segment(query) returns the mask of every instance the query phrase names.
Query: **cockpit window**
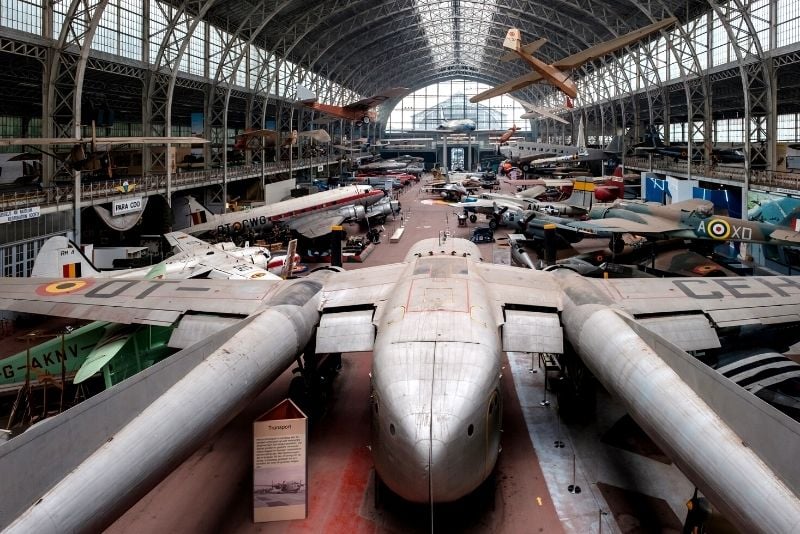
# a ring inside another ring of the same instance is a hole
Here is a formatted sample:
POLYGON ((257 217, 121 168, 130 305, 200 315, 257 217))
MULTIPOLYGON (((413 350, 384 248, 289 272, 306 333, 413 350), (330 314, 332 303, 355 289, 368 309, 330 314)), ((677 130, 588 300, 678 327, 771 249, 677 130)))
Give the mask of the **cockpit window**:
POLYGON ((468 274, 467 262, 465 258, 453 257, 432 257, 428 258, 421 258, 417 261, 413 275, 428 275, 433 278, 446 278, 455 275, 464 275, 468 274))

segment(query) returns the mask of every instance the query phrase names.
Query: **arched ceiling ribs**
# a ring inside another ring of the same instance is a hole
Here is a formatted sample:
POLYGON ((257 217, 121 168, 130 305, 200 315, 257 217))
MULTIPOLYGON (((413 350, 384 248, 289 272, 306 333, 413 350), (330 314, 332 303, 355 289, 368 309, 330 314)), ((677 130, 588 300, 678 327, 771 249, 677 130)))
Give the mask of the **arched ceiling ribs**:
MULTIPOLYGON (((173 13, 169 18, 168 6, 159 2, 153 3, 168 22, 159 46, 146 88, 144 126, 145 132, 149 135, 171 135, 171 119, 172 99, 181 60, 197 27, 217 0, 186 0, 178 7, 172 7, 173 13)), ((145 148, 146 157, 150 157, 149 148, 145 148)), ((146 164, 165 163, 167 162, 153 161, 146 164)), ((152 40, 156 34, 150 34, 147 39, 152 40)))
POLYGON ((51 119, 45 121, 43 134, 49 137, 67 137, 80 136, 80 124, 82 91, 85 72, 92 41, 108 0, 91 1, 87 0, 72 0, 65 14, 55 51, 49 64, 49 80, 44 108, 51 119))
MULTIPOLYGON (((385 11, 377 17, 365 16, 360 19, 368 21, 368 27, 353 26, 349 20, 348 27, 352 28, 350 33, 339 31, 339 26, 334 26, 329 33, 334 33, 335 39, 326 39, 327 34, 316 36, 316 42, 321 43, 326 43, 325 48, 319 51, 309 48, 304 58, 309 58, 309 54, 316 53, 316 58, 311 61, 312 68, 319 62, 326 60, 326 56, 330 50, 338 48, 346 49, 348 57, 357 57, 359 51, 367 46, 362 45, 355 49, 347 45, 348 41, 358 40, 361 44, 360 36, 366 33, 377 35, 383 35, 381 24, 388 22, 392 26, 401 30, 419 26, 419 20, 416 14, 416 8, 412 5, 403 9, 414 16, 398 18, 398 10, 381 8, 385 11), (404 24, 406 20, 411 22, 404 24)), ((572 17, 565 17, 560 11, 539 5, 524 10, 514 5, 503 5, 503 16, 516 12, 517 17, 508 17, 508 26, 514 25, 529 29, 531 25, 532 13, 536 11, 544 13, 537 19, 544 21, 553 28, 550 38, 551 42, 557 43, 563 39, 564 29, 567 25, 573 29, 580 25, 582 32, 573 32, 570 42, 573 46, 576 41, 580 40, 586 43, 598 41, 598 28, 603 28, 604 24, 591 24, 577 21, 572 17)), ((499 44, 507 28, 502 26, 496 37, 489 36, 489 43, 495 38, 499 44)), ((328 69, 331 74, 335 74, 335 69, 328 69)), ((376 42, 381 40, 372 40, 376 42)))
POLYGON ((264 29, 286 6, 291 4, 292 0, 275 0, 270 2, 262 0, 252 6, 224 48, 213 77, 215 86, 221 82, 232 84, 241 63, 246 56, 247 50, 264 29), (241 40, 242 44, 242 52, 232 58, 231 53, 234 44, 241 40), (221 79, 227 70, 228 75, 226 79, 221 79))

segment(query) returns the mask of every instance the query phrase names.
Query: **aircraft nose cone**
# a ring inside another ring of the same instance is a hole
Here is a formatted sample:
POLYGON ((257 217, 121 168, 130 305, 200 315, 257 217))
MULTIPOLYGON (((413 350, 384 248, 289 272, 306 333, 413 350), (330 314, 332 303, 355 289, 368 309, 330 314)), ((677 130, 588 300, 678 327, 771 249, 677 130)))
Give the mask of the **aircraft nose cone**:
POLYGON ((397 423, 390 423, 390 432, 386 438, 392 440, 393 458, 380 461, 376 458, 376 464, 384 480, 395 493, 412 502, 449 502, 459 499, 474 490, 484 479, 485 457, 483 440, 477 436, 476 424, 468 422, 468 417, 458 414, 435 412, 431 415, 425 414, 409 414, 405 417, 396 419, 397 423), (468 435, 468 428, 472 424, 472 435, 468 435), (395 433, 391 434, 392 427, 395 433))

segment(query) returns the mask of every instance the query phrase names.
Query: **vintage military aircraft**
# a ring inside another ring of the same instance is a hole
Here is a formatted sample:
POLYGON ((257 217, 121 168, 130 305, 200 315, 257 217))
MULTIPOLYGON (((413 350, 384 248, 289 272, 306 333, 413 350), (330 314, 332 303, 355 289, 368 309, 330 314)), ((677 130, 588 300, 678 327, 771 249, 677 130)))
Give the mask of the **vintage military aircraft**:
MULTIPOLYGON (((595 205, 589 212, 589 220, 571 222, 571 226, 584 230, 618 234, 628 233, 660 239, 669 238, 681 238, 760 243, 784 246, 797 246, 800 242, 800 234, 798 226, 798 218, 800 214, 797 210, 789 214, 781 225, 775 225, 732 218, 713 214, 713 205, 709 200, 691 199, 667 205, 662 205, 626 200, 618 200, 611 204, 595 205)), ((612 250, 620 245, 612 243, 612 250)))
POLYGON ((370 123, 377 118, 376 112, 372 109, 390 99, 404 96, 409 93, 409 89, 400 87, 384 90, 379 94, 342 106, 336 106, 317 102, 317 95, 309 89, 303 86, 297 86, 297 100, 307 106, 323 113, 342 119, 355 121, 357 126, 370 123))
MULTIPOLYGON (((110 387, 171 354, 181 343, 176 341, 169 347, 171 327, 150 326, 137 328, 100 321, 96 321, 29 349, 5 359, 0 367, 0 394, 17 389, 26 382, 35 387, 67 379, 80 383, 102 370, 106 388, 110 387), (131 358, 117 358, 125 353, 131 358)), ((43 244, 34 262, 32 277, 91 277, 101 279, 146 279, 175 280, 196 278, 217 279, 279 280, 286 267, 286 255, 272 256, 265 247, 237 247, 230 243, 219 243, 212 245, 181 232, 173 232, 164 236, 174 248, 174 255, 157 265, 140 268, 99 271, 74 244, 64 236, 53 236, 43 244)), ((301 261, 299 255, 295 255, 293 263, 295 270, 301 261)))
POLYGON ((286 146, 297 143, 299 139, 304 138, 311 139, 318 143, 327 143, 331 142, 331 137, 325 129, 308 130, 299 132, 296 129, 291 132, 283 134, 277 131, 268 129, 257 129, 255 130, 247 130, 235 136, 235 142, 233 148, 236 150, 257 150, 269 146, 273 146, 277 145, 286 146))
MULTIPOLYGON (((500 152, 515 164, 520 166, 524 171, 528 171, 539 165, 549 165, 561 162, 574 163, 588 161, 599 161, 618 155, 617 148, 618 144, 617 137, 614 137, 604 149, 586 147, 585 142, 574 145, 564 145, 548 143, 519 141, 510 143, 500 147, 500 152)), ((578 139, 583 138, 580 133, 578 139)))
POLYGON ((0 147, 11 146, 26 146, 31 147, 58 160, 64 168, 70 171, 78 171, 107 178, 113 178, 114 170, 112 159, 109 154, 112 146, 134 145, 197 144, 202 144, 210 142, 201 138, 188 136, 170 137, 144 136, 114 137, 95 137, 93 124, 91 137, 51 138, 0 138, 0 147), (71 145, 71 151, 66 154, 52 154, 46 151, 41 147, 62 146, 71 145))
MULTIPOLYGON (((4 496, 0 525, 13 533, 102 528, 192 451, 293 362, 312 338, 315 353, 372 351, 372 452, 378 480, 407 501, 426 503, 454 501, 475 490, 492 472, 501 446, 502 351, 519 351, 579 357, 599 381, 622 401, 633 418, 727 518, 744 531, 790 532, 800 521, 800 472, 795 456, 800 437, 800 425, 696 359, 689 352, 700 351, 707 356, 769 344, 780 350, 798 341, 800 278, 783 276, 740 279, 586 279, 569 270, 537 271, 481 263, 479 247, 464 239, 434 238, 414 244, 403 262, 345 272, 318 272, 302 279, 284 281, 33 279, 0 279, 0 309, 134 323, 167 325, 202 318, 215 329, 122 388, 114 388, 0 446, 0 470, 16 490, 4 496)), ((567 372, 564 402, 583 387, 581 375, 567 372)))
POLYGON ((501 61, 510 61, 518 57, 523 59, 533 68, 534 72, 504 83, 494 88, 482 92, 470 99, 473 103, 518 90, 540 81, 547 81, 571 98, 577 98, 577 86, 567 73, 586 63, 627 46, 651 34, 666 28, 677 21, 676 17, 670 17, 616 38, 596 45, 550 64, 536 58, 532 54, 546 43, 546 39, 542 38, 527 45, 522 45, 521 31, 516 28, 509 29, 502 46, 512 51, 500 58, 501 61))

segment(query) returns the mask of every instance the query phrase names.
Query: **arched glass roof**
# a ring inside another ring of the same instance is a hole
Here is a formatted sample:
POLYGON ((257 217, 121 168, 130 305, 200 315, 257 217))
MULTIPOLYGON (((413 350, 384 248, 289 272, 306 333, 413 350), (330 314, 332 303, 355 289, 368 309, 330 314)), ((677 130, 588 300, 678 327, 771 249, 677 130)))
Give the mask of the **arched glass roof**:
POLYGON ((404 97, 389 114, 386 131, 390 133, 430 130, 436 130, 439 125, 446 120, 461 119, 470 119, 476 122, 477 130, 505 130, 516 124, 522 132, 530 129, 529 121, 518 119, 525 111, 518 101, 506 95, 495 97, 479 103, 470 103, 469 98, 488 88, 486 84, 463 79, 453 79, 429 85, 404 97))

